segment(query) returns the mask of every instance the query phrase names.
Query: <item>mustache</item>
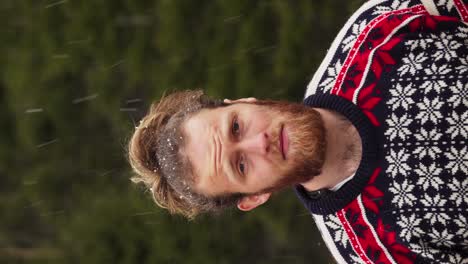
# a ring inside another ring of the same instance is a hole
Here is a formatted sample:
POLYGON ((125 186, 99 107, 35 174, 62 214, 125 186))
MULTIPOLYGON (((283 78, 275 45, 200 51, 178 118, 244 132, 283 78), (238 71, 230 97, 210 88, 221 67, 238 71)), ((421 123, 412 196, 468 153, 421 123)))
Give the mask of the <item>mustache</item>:
POLYGON ((270 135, 269 144, 270 152, 280 155, 281 154, 279 140, 280 126, 279 128, 272 131, 270 135))
POLYGON ((313 109, 302 104, 283 101, 278 101, 262 100, 254 103, 262 106, 271 114, 271 121, 274 122, 269 141, 271 154, 273 161, 278 164, 281 164, 279 168, 288 170, 290 174, 303 175, 315 175, 319 174, 324 161, 324 154, 327 143, 325 137, 325 129, 323 125, 323 121, 319 113, 313 109), (280 144, 281 128, 285 126, 289 127, 288 131, 289 145, 289 154, 288 164, 283 166, 282 150, 280 144))

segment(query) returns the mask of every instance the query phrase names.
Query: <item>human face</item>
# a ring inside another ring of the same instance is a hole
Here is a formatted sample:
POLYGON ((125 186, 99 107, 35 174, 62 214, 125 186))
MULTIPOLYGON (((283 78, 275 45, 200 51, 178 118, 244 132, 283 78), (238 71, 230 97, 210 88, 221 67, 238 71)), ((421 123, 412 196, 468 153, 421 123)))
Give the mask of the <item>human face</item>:
POLYGON ((183 133, 187 139, 184 151, 191 163, 196 176, 194 190, 206 195, 213 196, 230 193, 245 193, 250 194, 257 193, 270 189, 280 188, 286 185, 302 182, 317 174, 323 164, 324 148, 324 128, 319 114, 313 109, 297 104, 292 104, 273 102, 261 102, 257 103, 238 103, 223 107, 211 109, 204 109, 189 118, 182 126, 183 133))

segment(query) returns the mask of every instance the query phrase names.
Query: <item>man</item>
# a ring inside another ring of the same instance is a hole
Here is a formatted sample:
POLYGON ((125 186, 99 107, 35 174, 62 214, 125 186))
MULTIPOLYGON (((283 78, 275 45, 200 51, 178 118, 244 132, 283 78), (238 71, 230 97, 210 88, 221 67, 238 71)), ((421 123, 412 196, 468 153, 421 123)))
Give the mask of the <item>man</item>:
POLYGON ((268 201, 271 193, 292 185, 300 199, 311 213, 327 245, 338 263, 468 263, 468 146, 468 42, 468 3, 459 1, 369 1, 354 14, 340 32, 308 87, 303 105, 248 99, 217 101, 208 99, 200 92, 182 92, 169 95, 154 105, 136 130, 129 144, 129 159, 137 175, 133 179, 137 182, 144 182, 151 190, 156 203, 174 213, 180 213, 190 218, 202 212, 218 211, 234 204, 241 210, 251 210, 268 201))

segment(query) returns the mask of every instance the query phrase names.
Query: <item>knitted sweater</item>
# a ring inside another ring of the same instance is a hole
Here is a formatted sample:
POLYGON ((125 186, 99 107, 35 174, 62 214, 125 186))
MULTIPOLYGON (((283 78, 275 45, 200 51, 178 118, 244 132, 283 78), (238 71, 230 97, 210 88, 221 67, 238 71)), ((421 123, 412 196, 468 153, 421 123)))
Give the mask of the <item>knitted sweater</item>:
POLYGON ((468 3, 461 0, 421 0, 392 1, 372 0, 363 5, 350 19, 335 39, 326 57, 308 86, 304 102, 308 106, 332 109, 346 116, 358 130, 362 140, 362 159, 354 177, 335 192, 330 191, 318 196, 306 191, 300 184, 295 190, 300 199, 312 214, 325 242, 338 263, 468 263, 468 85, 468 27, 464 22, 468 22, 468 3))

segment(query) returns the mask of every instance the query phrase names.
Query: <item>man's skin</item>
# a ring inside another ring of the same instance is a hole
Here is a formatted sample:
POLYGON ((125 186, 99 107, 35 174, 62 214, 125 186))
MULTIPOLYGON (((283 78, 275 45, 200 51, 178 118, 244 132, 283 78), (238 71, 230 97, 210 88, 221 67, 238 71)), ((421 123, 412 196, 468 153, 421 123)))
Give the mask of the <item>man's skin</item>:
MULTIPOLYGON (((194 187, 199 192, 209 195, 215 195, 223 193, 249 193, 236 204, 240 210, 246 211, 251 210, 264 203, 270 198, 272 192, 261 192, 266 188, 285 177, 291 177, 288 173, 291 168, 292 161, 301 162, 295 154, 296 143, 292 132, 300 133, 301 128, 287 118, 287 114, 279 113, 274 113, 267 106, 253 104, 255 98, 246 98, 234 101, 224 100, 230 106, 213 109, 205 109, 196 114, 186 121, 183 126, 184 135, 188 137, 185 152, 192 164, 196 175, 199 175, 194 187)), ((322 118, 326 133, 326 147, 324 164, 319 175, 302 182, 292 182, 292 184, 302 184, 306 189, 311 191, 333 187, 354 173, 358 168, 362 151, 361 146, 361 138, 353 125, 343 126, 343 117, 334 112, 328 110, 315 108, 322 118), (351 148, 353 158, 346 158, 351 148)))

